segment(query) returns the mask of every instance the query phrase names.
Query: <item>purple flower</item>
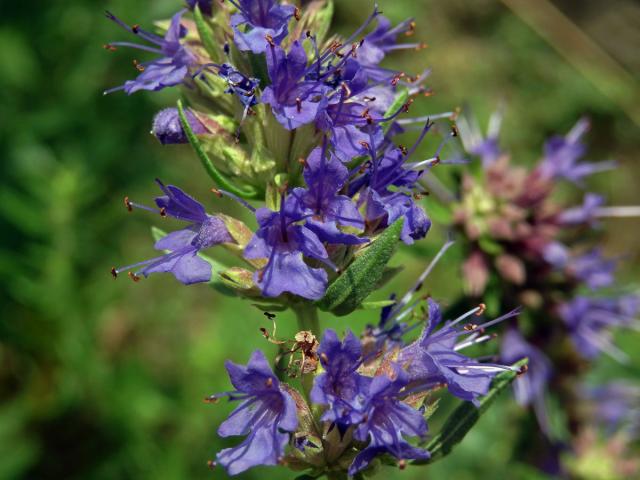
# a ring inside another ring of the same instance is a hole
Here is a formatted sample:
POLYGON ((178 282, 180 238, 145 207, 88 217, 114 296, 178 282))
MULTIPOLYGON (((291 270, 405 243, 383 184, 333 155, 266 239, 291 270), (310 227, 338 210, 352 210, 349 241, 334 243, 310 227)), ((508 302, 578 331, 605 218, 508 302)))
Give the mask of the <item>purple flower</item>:
POLYGON ((590 289, 595 290, 612 285, 615 280, 614 275, 617 265, 616 260, 607 260, 603 258, 601 249, 597 248, 582 255, 573 258, 569 260, 567 267, 570 273, 576 278, 588 286, 590 289))
POLYGON ((385 228, 400 218, 405 218, 401 238, 403 242, 410 245, 416 240, 424 238, 430 229, 431 223, 423 209, 417 205, 411 192, 422 172, 404 168, 405 156, 399 148, 389 148, 379 160, 372 152, 372 163, 368 171, 351 186, 351 191, 355 191, 362 184, 367 185, 361 197, 366 201, 365 218, 368 223, 378 223, 381 228, 385 228))
POLYGON ((217 454, 217 462, 224 467, 229 475, 236 475, 252 467, 260 465, 277 465, 283 455, 290 438, 290 433, 296 430, 298 424, 295 401, 290 394, 286 392, 272 371, 263 353, 255 350, 246 366, 227 361, 225 365, 232 383, 236 390, 211 396, 209 400, 214 401, 225 396, 232 400, 242 401, 241 403, 219 427, 218 434, 223 437, 234 436, 246 436, 245 440, 236 447, 224 449, 217 454))
POLYGON ((604 427, 610 436, 621 429, 623 429, 629 433, 632 439, 637 439, 640 434, 640 387, 627 381, 619 380, 611 382, 606 385, 584 389, 584 395, 594 403, 594 415, 596 422, 604 427))
POLYGON ((134 80, 126 81, 124 85, 107 90, 105 94, 120 90, 124 90, 128 95, 140 90, 158 91, 166 87, 181 84, 188 75, 190 68, 196 64, 196 58, 180 41, 187 33, 186 28, 181 25, 181 20, 184 10, 180 10, 172 19, 164 38, 141 29, 137 25, 131 28, 108 11, 106 16, 128 31, 153 44, 153 47, 145 45, 126 42, 114 42, 106 46, 111 49, 120 46, 133 48, 161 55, 161 57, 151 61, 142 63, 135 63, 141 74, 134 80))
MULTIPOLYGON (((189 143, 185 132, 181 125, 177 108, 167 108, 157 113, 153 121, 152 133, 163 145, 172 144, 180 144, 189 143)), ((203 134, 208 132, 205 127, 190 109, 185 111, 188 122, 195 134, 203 134)))
POLYGON ((279 45, 288 34, 288 22, 297 9, 291 5, 281 5, 273 0, 228 0, 240 11, 231 17, 231 25, 234 31, 234 42, 241 51, 251 51, 256 54, 264 53, 269 42, 279 45), (240 27, 244 27, 244 32, 240 27))
POLYGON ((112 274, 116 276, 122 272, 141 267, 135 274, 131 274, 135 280, 140 273, 146 277, 153 273, 171 273, 183 284, 191 284, 210 281, 211 277, 211 264, 197 255, 201 251, 221 243, 228 243, 234 241, 227 229, 223 220, 216 216, 208 215, 201 204, 178 188, 172 185, 166 186, 158 181, 160 187, 166 195, 156 198, 157 210, 125 200, 128 209, 139 208, 159 213, 163 216, 170 216, 190 223, 186 228, 172 232, 156 242, 154 248, 161 251, 170 251, 166 254, 143 262, 121 268, 112 270, 112 274))
POLYGON ((636 295, 624 295, 617 297, 592 298, 583 296, 578 296, 560 307, 560 314, 569 330, 571 338, 578 352, 588 359, 594 358, 601 352, 605 352, 613 358, 622 362, 627 361, 627 356, 613 344, 610 330, 615 327, 628 327, 633 325, 635 316, 640 310, 640 298, 636 295))
POLYGON ((306 124, 314 122, 319 113, 326 107, 327 103, 326 95, 330 89, 318 81, 303 81, 307 68, 307 55, 300 42, 294 41, 288 54, 280 47, 271 44, 266 54, 268 72, 272 83, 264 91, 262 95, 262 102, 271 106, 274 116, 287 130, 292 130, 306 124))
POLYGON ((257 210, 256 215, 259 227, 254 236, 245 249, 244 256, 248 259, 267 259, 267 263, 263 270, 255 272, 254 280, 260 287, 265 297, 276 297, 287 291, 307 299, 318 300, 324 295, 327 283, 327 272, 321 268, 313 268, 305 263, 304 257, 321 261, 331 266, 326 249, 316 234, 306 226, 294 223, 302 219, 298 217, 292 217, 286 213, 295 209, 286 207, 286 203, 292 200, 286 199, 280 213, 264 208, 257 210))
POLYGON ((585 119, 581 119, 565 137, 556 136, 547 141, 545 148, 545 155, 539 166, 541 173, 545 176, 553 178, 560 178, 568 180, 575 183, 580 184, 583 178, 598 172, 611 169, 615 167, 615 162, 608 161, 595 163, 579 162, 586 152, 586 146, 581 142, 581 138, 589 128, 589 122, 585 119))
POLYGON ((308 157, 304 171, 304 177, 308 188, 295 188, 291 193, 287 205, 295 210, 291 215, 296 215, 300 218, 307 217, 306 227, 315 233, 321 241, 333 244, 358 244, 368 241, 355 235, 344 233, 337 226, 349 226, 363 230, 364 222, 354 202, 349 197, 337 194, 348 180, 349 174, 347 168, 332 156, 327 156, 326 139, 322 147, 315 148, 308 157))
POLYGON ((538 404, 542 405, 544 393, 552 373, 552 368, 551 363, 543 352, 526 341, 525 339, 517 329, 511 327, 502 337, 500 357, 501 361, 506 364, 512 364, 528 357, 527 374, 517 378, 513 384, 516 401, 521 405, 525 406, 534 404, 538 404))
POLYGON ((412 19, 408 19, 394 27, 392 27, 390 20, 382 15, 377 16, 377 26, 375 30, 369 34, 365 36, 364 41, 358 50, 358 60, 362 65, 372 66, 379 65, 389 51, 404 49, 416 49, 422 47, 423 44, 414 43, 408 44, 398 44, 398 36, 402 34, 412 34, 415 24, 412 19))
POLYGON ((328 328, 317 351, 325 371, 316 377, 311 392, 312 403, 329 406, 322 416, 322 421, 335 422, 341 427, 358 424, 363 418, 362 409, 371 379, 356 372, 362 361, 362 349, 360 341, 351 331, 347 332, 344 341, 340 342, 336 332, 328 328))
POLYGON ((213 0, 186 0, 187 5, 189 9, 194 10, 197 5, 202 13, 207 16, 212 16, 213 12, 213 0))
POLYGON ((351 476, 366 468, 375 457, 385 454, 390 454, 400 461, 407 460, 423 460, 428 459, 430 455, 428 451, 413 446, 405 440, 405 436, 424 438, 427 433, 427 425, 422 413, 412 408, 401 401, 402 391, 408 384, 409 378, 400 368, 396 368, 391 378, 385 375, 378 376, 373 378, 368 389, 364 420, 355 430, 354 437, 358 440, 364 442, 369 440, 368 446, 356 456, 348 471, 351 476))
POLYGON ((604 204, 604 197, 596 194, 589 193, 584 196, 583 205, 578 207, 571 208, 564 211, 559 215, 559 220, 561 224, 570 225, 591 224, 596 220, 598 211, 604 204))
POLYGON ((446 384, 450 392, 461 399, 478 403, 477 397, 487 394, 493 377, 499 372, 512 369, 508 366, 478 362, 458 352, 469 346, 489 340, 492 336, 482 333, 482 329, 518 314, 518 309, 499 318, 481 325, 468 325, 466 329, 453 328, 464 319, 480 311, 479 306, 452 322, 446 323, 436 331, 436 327, 443 322, 439 305, 429 298, 429 316, 428 321, 420 337, 414 342, 400 350, 396 361, 408 372, 411 383, 429 389, 439 384, 446 384), (470 337, 459 341, 459 338, 466 335, 470 337))

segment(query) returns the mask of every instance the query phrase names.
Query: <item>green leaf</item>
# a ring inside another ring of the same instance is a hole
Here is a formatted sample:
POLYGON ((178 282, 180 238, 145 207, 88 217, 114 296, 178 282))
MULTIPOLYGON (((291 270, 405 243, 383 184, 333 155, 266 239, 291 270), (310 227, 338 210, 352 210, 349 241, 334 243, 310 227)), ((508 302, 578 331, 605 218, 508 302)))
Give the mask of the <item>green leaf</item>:
POLYGON ((382 300, 380 301, 371 301, 367 302, 367 301, 363 302, 359 307, 360 309, 369 310, 375 310, 389 306, 393 305, 397 302, 394 300, 382 300))
MULTIPOLYGON (((385 118, 390 116, 396 112, 408 101, 409 97, 409 91, 407 88, 403 88, 397 93, 394 101, 387 111, 384 116, 385 118)), ((383 129, 386 134, 393 123, 392 121, 382 122, 383 129)))
POLYGON ((405 220, 401 218, 385 230, 378 239, 365 249, 345 271, 329 286, 325 295, 317 304, 320 309, 333 312, 336 316, 344 316, 354 311, 377 286, 382 277, 385 268, 396 248, 405 220))
MULTIPOLYGON (((494 378, 492 385, 488 393, 481 399, 478 408, 469 402, 465 402, 455 409, 443 426, 440 432, 426 445, 426 449, 432 454, 429 460, 412 462, 415 464, 422 464, 431 463, 440 459, 448 455, 455 446, 462 440, 475 424, 481 416, 495 400, 499 394, 513 382, 518 374, 514 371, 505 371, 494 378)), ((528 359, 524 359, 512 365, 518 370, 528 363, 528 359)))
POLYGON ((194 18, 199 36, 205 49, 212 60, 216 61, 219 55, 220 50, 213 36, 213 31, 207 23, 198 5, 195 6, 197 7, 193 10, 194 18))
POLYGON ((252 187, 241 188, 236 186, 220 173, 214 165, 204 150, 198 138, 192 129, 187 119, 182 101, 178 99, 177 106, 181 125, 191 145, 194 149, 206 171, 218 186, 234 194, 247 199, 258 199, 258 193, 256 189, 252 187))

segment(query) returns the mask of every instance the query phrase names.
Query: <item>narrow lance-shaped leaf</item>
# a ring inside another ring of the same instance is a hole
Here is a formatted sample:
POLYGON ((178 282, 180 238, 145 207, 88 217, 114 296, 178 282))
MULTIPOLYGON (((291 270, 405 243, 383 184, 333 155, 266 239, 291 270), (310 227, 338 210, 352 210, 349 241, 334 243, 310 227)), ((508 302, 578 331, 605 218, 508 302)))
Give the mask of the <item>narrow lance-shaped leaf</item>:
MULTIPOLYGON (((499 394, 515 380, 518 374, 517 371, 505 371, 494 378, 492 385, 488 393, 481 399, 478 408, 469 402, 465 402, 455 409, 443 426, 440 432, 427 444, 426 448, 431 454, 430 459, 423 461, 417 461, 412 463, 417 464, 422 464, 431 463, 440 459, 448 455, 457 444, 462 441, 481 416, 495 400, 499 394)), ((528 359, 524 359, 512 365, 519 371, 527 364, 528 359)))
POLYGON ((220 173, 214 165, 202 147, 199 140, 193 131, 187 119, 182 101, 178 99, 177 106, 181 125, 191 145, 200 159, 203 166, 209 175, 219 187, 243 198, 250 199, 258 199, 258 191, 252 187, 241 188, 236 186, 220 173))
POLYGON ((210 27, 207 23, 200 9, 199 5, 196 5, 196 7, 193 11, 195 21, 199 36, 205 49, 213 61, 217 59, 216 58, 220 52, 220 50, 213 36, 213 33, 210 27))
POLYGON ((395 250, 402 230, 404 220, 402 217, 389 227, 360 255, 356 259, 328 288, 326 294, 318 303, 318 307, 326 311, 330 311, 339 316, 347 315, 357 309, 372 291, 377 288, 386 266, 395 250))

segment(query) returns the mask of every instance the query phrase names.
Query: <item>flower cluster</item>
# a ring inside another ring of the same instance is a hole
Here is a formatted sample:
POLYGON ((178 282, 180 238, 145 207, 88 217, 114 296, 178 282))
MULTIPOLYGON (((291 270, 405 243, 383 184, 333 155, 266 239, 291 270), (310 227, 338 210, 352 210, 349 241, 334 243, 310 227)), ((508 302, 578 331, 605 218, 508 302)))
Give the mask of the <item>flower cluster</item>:
MULTIPOLYGON (((376 335, 369 328, 360 339, 348 330, 342 341, 334 330, 327 329, 319 345, 310 332, 299 332, 306 346, 300 350, 306 354, 293 363, 296 370, 312 376, 313 386, 306 395, 277 380, 260 351, 255 351, 246 367, 227 362, 227 371, 236 391, 213 395, 205 400, 212 403, 223 397, 242 402, 218 429, 221 436, 236 435, 246 437, 238 446, 220 451, 214 463, 223 466, 229 474, 235 474, 257 465, 294 464, 318 472, 346 469, 350 477, 368 468, 376 458, 391 457, 402 469, 409 460, 423 461, 430 458, 429 451, 422 447, 428 431, 426 415, 432 393, 441 388, 462 399, 477 402, 479 396, 487 394, 493 377, 503 371, 520 372, 519 368, 479 361, 462 353, 465 348, 488 341, 494 337, 485 333, 486 328, 516 315, 518 310, 482 324, 463 323, 466 319, 483 314, 483 306, 476 307, 453 321, 444 323, 439 304, 430 298, 422 314, 418 308, 425 300, 419 299, 384 317, 381 323, 398 326, 402 333, 390 342, 380 333, 376 335), (423 324, 423 330, 418 338, 410 342, 402 340, 407 332, 423 324), (410 327, 397 319, 413 313, 414 324, 410 327), (298 420, 290 413, 294 405, 298 412, 298 420), (318 412, 314 421, 311 412, 318 412)), ((288 353, 294 355, 300 346, 298 342, 288 353)))
POLYGON ((587 176, 615 167, 612 161, 592 163, 582 160, 587 151, 582 139, 590 126, 587 120, 580 120, 566 136, 554 136, 546 143, 542 159, 531 169, 512 165, 508 154, 500 148, 498 134, 501 117, 499 113, 492 119, 489 133, 485 138, 474 120, 462 117, 458 122, 461 138, 467 151, 481 160, 477 169, 470 168, 464 175, 459 200, 452 207, 452 224, 464 237, 467 259, 463 266, 469 294, 490 296, 500 308, 507 308, 515 302, 528 307, 519 324, 512 324, 502 337, 501 360, 508 363, 525 357, 529 359, 529 374, 514 383, 516 398, 522 405, 533 405, 543 432, 552 437, 544 400, 551 384, 567 410, 567 417, 576 430, 581 416, 569 399, 578 394, 572 390, 573 380, 593 359, 603 352, 620 361, 626 361, 626 355, 612 342, 615 328, 636 328, 635 318, 640 310, 640 295, 616 287, 615 271, 618 261, 604 257, 601 247, 584 238, 593 238, 599 229, 599 218, 635 215, 639 209, 634 207, 605 207, 603 196, 586 192, 581 206, 564 206, 555 193, 566 183, 584 188, 587 176))
POLYGON ((114 270, 115 274, 130 268, 139 268, 134 276, 169 271, 185 284, 212 280, 210 266, 197 254, 220 243, 236 243, 236 253, 253 267, 252 282, 263 297, 282 299, 293 296, 311 300, 321 300, 329 283, 364 249, 393 223, 402 220, 401 240, 408 245, 426 236, 432 223, 416 200, 422 188, 416 182, 437 160, 412 161, 417 148, 433 124, 425 119, 403 119, 424 123, 423 133, 410 150, 394 143, 393 136, 402 129, 395 121, 425 89, 422 74, 408 79, 404 73, 379 66, 387 51, 422 48, 419 44, 398 43, 400 34, 412 35, 415 23, 408 21, 393 27, 376 7, 362 26, 348 39, 322 42, 324 10, 316 5, 307 12, 271 0, 235 1, 218 5, 211 2, 190 2, 194 20, 187 19, 183 10, 173 17, 162 38, 135 25, 130 27, 109 12, 106 16, 129 32, 158 47, 126 42, 112 42, 107 48, 130 47, 163 55, 154 61, 137 64, 139 76, 109 91, 157 90, 183 84, 194 100, 190 109, 171 108, 161 111, 154 120, 152 132, 162 144, 196 142, 219 188, 214 192, 237 199, 254 213, 257 228, 251 238, 240 241, 229 233, 220 216, 205 214, 203 207, 176 187, 169 187, 176 198, 189 199, 179 216, 168 207, 159 212, 195 223, 159 241, 155 248, 171 251, 161 258, 114 270), (257 209, 242 200, 265 198, 266 206, 257 209), (190 239, 188 232, 199 232, 205 239, 190 239), (369 35, 364 33, 374 21, 378 25, 369 35), (205 102, 216 108, 202 109, 205 102))

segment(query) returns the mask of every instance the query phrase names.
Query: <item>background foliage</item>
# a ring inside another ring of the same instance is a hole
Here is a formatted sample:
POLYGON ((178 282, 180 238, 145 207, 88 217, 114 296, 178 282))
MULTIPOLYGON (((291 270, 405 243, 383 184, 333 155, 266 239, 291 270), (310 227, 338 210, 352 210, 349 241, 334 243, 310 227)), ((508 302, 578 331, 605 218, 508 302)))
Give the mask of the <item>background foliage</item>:
MULTIPOLYGON (((0 249, 0 446, 0 479, 213 478, 205 463, 224 444, 214 432, 230 405, 206 406, 200 399, 228 387, 222 366, 225 358, 244 362, 253 348, 265 347, 258 328, 269 324, 259 311, 245 303, 230 300, 202 285, 183 289, 168 275, 135 284, 110 278, 109 268, 148 257, 152 249, 149 227, 159 219, 139 213, 128 216, 120 200, 126 195, 147 203, 155 193, 152 179, 159 177, 183 187, 211 206, 223 202, 210 194, 199 165, 188 148, 163 148, 148 134, 153 113, 176 98, 171 93, 102 96, 101 91, 135 74, 127 53, 102 51, 101 45, 122 35, 101 13, 104 6, 131 22, 145 24, 173 13, 177 1, 69 0, 62 2, 4 2, 0 7, 0 249)), ((594 120, 590 140, 593 159, 614 158, 621 163, 618 171, 601 175, 591 184, 616 204, 638 204, 640 128, 626 115, 635 98, 616 102, 605 94, 618 86, 606 68, 587 78, 502 2, 491 0, 380 0, 382 10, 395 21, 412 14, 418 21, 417 36, 431 45, 426 51, 401 53, 395 65, 413 72, 418 64, 433 66, 431 83, 436 95, 417 103, 414 113, 435 113, 468 103, 484 119, 502 99, 508 106, 503 138, 519 163, 534 161, 546 135, 567 130, 582 113, 594 120)), ((522 412, 502 398, 452 456, 430 468, 402 471, 403 478, 538 478, 536 473, 509 461, 514 442, 527 431, 514 430, 512 420, 522 412)), ((556 5, 629 73, 636 100, 640 92, 640 7, 631 1, 556 1, 556 5)), ((635 282, 639 274, 638 220, 607 222, 606 247, 609 254, 624 255, 624 277, 635 282)), ((441 244, 446 234, 436 227, 415 253, 400 251, 394 263, 406 267, 390 288, 398 290, 408 285, 441 244)), ((456 252, 447 256, 430 281, 431 293, 446 303, 460 291, 456 252)), ((371 7, 369 0, 337 0, 336 29, 345 32, 353 28, 371 7)), ((639 378, 640 358, 636 352, 634 364, 623 366, 604 360, 593 376, 639 378)), ((251 471, 245 478, 289 478, 285 469, 251 471)), ((374 319, 374 312, 359 311, 350 324, 355 331, 374 319)), ((280 335, 294 332, 288 313, 278 316, 280 335)), ((324 323, 344 331, 345 319, 326 319, 324 323)), ((639 339, 637 334, 622 339, 628 351, 639 339)))

